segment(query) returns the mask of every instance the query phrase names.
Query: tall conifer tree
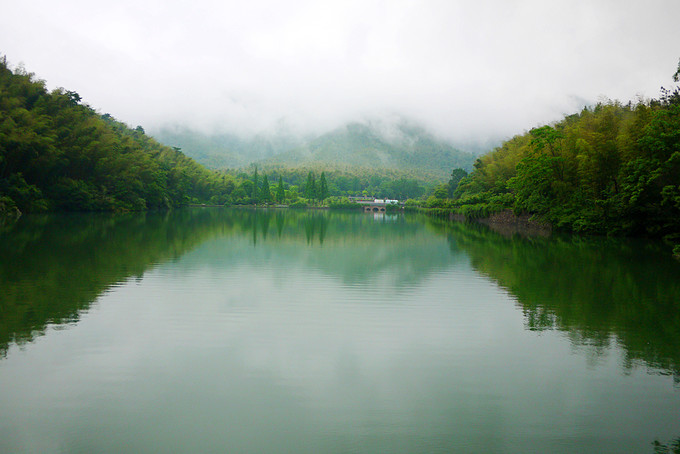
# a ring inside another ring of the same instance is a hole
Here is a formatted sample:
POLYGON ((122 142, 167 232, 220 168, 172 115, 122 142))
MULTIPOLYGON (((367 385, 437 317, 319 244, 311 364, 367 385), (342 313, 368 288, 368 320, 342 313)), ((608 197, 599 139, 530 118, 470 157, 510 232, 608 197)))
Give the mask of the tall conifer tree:
POLYGON ((271 200, 271 193, 267 175, 265 174, 264 173, 263 180, 261 191, 261 198, 263 202, 270 202, 271 200))
POLYGON ((285 200, 285 191, 283 185, 282 176, 280 176, 279 179, 278 186, 276 194, 277 202, 282 204, 285 200))
POLYGON ((255 166, 254 174, 253 179, 253 186, 252 197, 253 203, 257 204, 259 201, 259 182, 257 166, 255 166))
POLYGON ((325 171, 321 173, 319 188, 318 189, 318 195, 321 202, 322 202, 328 197, 329 193, 329 192, 325 175, 325 171))
POLYGON ((305 189, 305 197, 308 199, 313 200, 317 198, 317 191, 315 179, 314 175, 311 170, 308 175, 307 181, 305 189))

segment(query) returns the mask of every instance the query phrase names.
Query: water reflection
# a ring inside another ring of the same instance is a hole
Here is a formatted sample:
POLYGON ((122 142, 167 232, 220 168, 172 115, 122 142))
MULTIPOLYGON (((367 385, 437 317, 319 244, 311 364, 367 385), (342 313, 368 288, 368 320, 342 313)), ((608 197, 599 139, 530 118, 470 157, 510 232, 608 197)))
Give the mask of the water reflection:
POLYGON ((312 269, 337 278, 348 285, 360 285, 388 272, 392 280, 385 284, 397 288, 409 288, 436 272, 466 262, 514 295, 528 330, 561 330, 569 336, 575 346, 584 348, 595 357, 605 354, 612 345, 620 345, 626 353, 624 368, 629 370, 641 362, 659 372, 671 374, 680 381, 680 264, 656 243, 631 240, 503 237, 484 227, 457 223, 443 223, 414 216, 313 211, 196 209, 161 213, 118 215, 78 215, 25 217, 5 229, 0 237, 0 353, 4 353, 12 342, 23 343, 43 333, 48 324, 74 323, 98 296, 116 284, 141 275, 154 266, 180 257, 196 247, 214 239, 233 238, 247 241, 216 241, 200 260, 237 264, 253 260, 271 260, 312 269), (444 237, 449 243, 449 251, 441 247, 444 237), (312 253, 317 248, 323 248, 325 253, 312 253))
POLYGON ((652 444, 654 448, 654 454, 680 454, 680 437, 676 438, 668 443, 663 443, 657 440, 655 440, 652 444))
POLYGON ((556 238, 534 239, 504 238, 483 228, 400 215, 376 218, 372 214, 313 211, 199 209, 125 216, 91 215, 26 218, 0 236, 1 331, 4 354, 0 369, 0 451, 139 452, 283 452, 643 452, 657 438, 660 450, 678 435, 677 411, 680 397, 670 378, 644 372, 646 367, 677 377, 678 267, 650 243, 556 238), (46 333, 24 349, 14 345, 46 333))
POLYGON ((208 237, 219 233, 220 227, 206 221, 205 213, 180 211, 171 213, 155 213, 120 215, 65 215, 25 216, 4 231, 0 237, 0 328, 0 354, 4 354, 10 342, 24 343, 43 333, 47 324, 73 323, 78 320, 80 312, 87 309, 96 297, 112 286, 131 277, 140 277, 151 265, 176 259, 208 237))
POLYGON ((26 216, 6 228, 0 237, 0 355, 4 353, 11 342, 24 343, 43 333, 47 324, 74 323, 98 296, 111 287, 132 277, 141 277, 149 268, 169 260, 175 260, 199 245, 215 238, 250 238, 251 249, 242 249, 221 241, 217 248, 224 247, 218 257, 238 263, 250 259, 261 244, 277 245, 272 250, 280 261, 306 261, 308 266, 317 267, 350 283, 364 281, 388 269, 398 270, 395 285, 405 285, 421 279, 434 269, 446 266, 451 258, 426 231, 421 220, 392 217, 389 225, 375 223, 371 215, 310 211, 193 209, 168 212, 117 215, 89 214, 26 216), (331 255, 308 255, 299 247, 304 244, 308 247, 332 247, 336 252, 331 255))
POLYGON ((526 328, 530 330, 561 330, 567 334, 575 346, 586 348, 589 354, 598 356, 606 353, 614 343, 625 350, 624 369, 629 370, 641 361, 658 372, 672 374, 676 383, 680 383, 680 265, 663 245, 645 240, 569 237, 507 237, 495 233, 486 227, 459 223, 442 223, 430 221, 436 230, 447 235, 451 251, 467 253, 475 270, 490 277, 516 297, 518 307, 524 312, 526 328))

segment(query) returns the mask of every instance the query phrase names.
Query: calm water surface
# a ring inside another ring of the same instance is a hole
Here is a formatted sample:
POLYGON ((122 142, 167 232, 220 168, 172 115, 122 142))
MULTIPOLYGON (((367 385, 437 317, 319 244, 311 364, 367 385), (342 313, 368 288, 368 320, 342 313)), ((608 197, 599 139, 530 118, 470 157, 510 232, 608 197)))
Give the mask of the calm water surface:
POLYGON ((325 453, 329 452, 652 453, 654 441, 670 446, 680 438, 680 266, 659 243, 621 240, 503 236, 481 227, 444 223, 413 216, 352 213, 196 209, 157 214, 24 217, 13 225, 0 228, 0 453, 220 452, 325 453))

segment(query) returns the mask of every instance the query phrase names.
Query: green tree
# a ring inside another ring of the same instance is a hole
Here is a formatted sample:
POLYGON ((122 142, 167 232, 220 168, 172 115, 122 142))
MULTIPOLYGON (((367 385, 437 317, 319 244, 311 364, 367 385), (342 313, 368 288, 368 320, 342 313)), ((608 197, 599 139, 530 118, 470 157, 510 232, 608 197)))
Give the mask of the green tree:
POLYGON ((259 201, 259 183, 258 170, 256 165, 254 169, 253 180, 253 188, 251 197, 253 201, 256 205, 259 201))
POLYGON ((286 191, 286 198, 292 200, 290 201, 294 202, 298 200, 300 196, 299 191, 299 187, 295 185, 293 185, 289 187, 288 191, 286 191))
POLYGON ((314 173, 311 170, 308 174, 304 192, 306 198, 310 200, 315 200, 317 197, 317 190, 314 173))
MULTIPOLYGON (((73 91, 67 91, 65 92, 71 104, 75 106, 76 105, 83 99, 81 97, 77 92, 73 91)), ((142 126, 138 126, 139 129, 142 126)))
POLYGON ((558 143, 563 137, 562 132, 550 126, 547 125, 539 128, 535 128, 530 131, 530 135, 532 136, 531 144, 539 151, 547 148, 552 156, 555 156, 557 152, 558 143))
POLYGON ((261 190, 261 198, 263 202, 268 203, 266 202, 271 202, 271 193, 267 175, 265 174, 264 173, 263 180, 261 190))
POLYGON ((277 189, 276 194, 276 198, 278 203, 280 203, 280 204, 285 202, 285 192, 283 183, 282 176, 279 176, 279 180, 277 189))
POLYGON ((448 186, 445 184, 440 184, 435 187, 435 188, 433 192, 434 197, 438 199, 443 199, 447 198, 448 194, 448 186))
POLYGON ((177 150, 162 145, 144 133, 143 128, 132 129, 116 120, 109 114, 101 115, 82 102, 78 93, 60 88, 47 92, 44 81, 34 80, 33 75, 20 69, 14 72, 7 66, 6 59, 2 58, 0 64, 0 198, 5 206, 15 206, 22 211, 59 210, 142 210, 152 208, 165 208, 191 202, 225 200, 235 188, 233 178, 207 170, 177 150))
POLYGON ((452 198, 454 193, 462 179, 468 176, 468 172, 461 168, 457 168, 452 170, 451 177, 448 183, 448 198, 452 198))
POLYGON ((329 195, 329 192, 327 183, 325 175, 325 172, 322 172, 320 177, 320 181, 318 191, 318 195, 322 203, 329 195))
POLYGON ((544 155, 537 156, 526 156, 517 166, 517 175, 510 180, 508 184, 515 192, 516 204, 517 211, 524 212, 538 213, 542 214, 548 211, 553 200, 553 196, 552 183, 554 179, 554 172, 552 162, 554 158, 544 155))

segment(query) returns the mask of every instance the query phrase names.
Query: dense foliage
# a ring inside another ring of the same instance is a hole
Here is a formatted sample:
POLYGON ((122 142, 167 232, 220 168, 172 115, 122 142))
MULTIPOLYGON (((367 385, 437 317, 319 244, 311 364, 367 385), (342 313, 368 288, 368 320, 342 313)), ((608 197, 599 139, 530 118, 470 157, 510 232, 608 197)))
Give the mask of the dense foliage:
POLYGON ((210 168, 218 169, 246 167, 254 162, 261 168, 285 168, 312 167, 345 171, 349 173, 370 173, 386 169, 412 173, 424 181, 443 180, 452 166, 456 166, 471 170, 475 158, 472 154, 460 151, 449 143, 435 137, 420 126, 404 118, 387 121, 367 121, 363 123, 351 123, 320 135, 299 136, 281 131, 248 137, 226 134, 209 134, 184 128, 164 128, 158 131, 156 136, 164 143, 181 147, 187 155, 210 168))
POLYGON ((426 184, 409 172, 384 169, 373 169, 353 168, 344 170, 310 167, 282 167, 255 168, 249 172, 241 171, 230 171, 237 183, 228 201, 236 205, 259 203, 267 201, 282 204, 291 204, 301 202, 303 206, 312 201, 322 202, 330 198, 339 199, 351 196, 362 196, 403 200, 410 198, 419 198, 431 190, 432 184, 426 184), (263 188, 261 175, 266 175, 270 182, 267 189, 263 188))
POLYGON ((610 101, 597 104, 554 124, 537 128, 513 138, 475 162, 473 172, 456 185, 451 197, 433 197, 429 202, 430 207, 473 216, 486 216, 491 212, 511 208, 517 213, 530 213, 560 229, 579 232, 653 236, 666 236, 680 240, 680 88, 663 90, 660 99, 624 104, 610 101))
POLYGON ((107 114, 100 115, 90 107, 82 103, 79 94, 61 88, 48 92, 43 81, 35 79, 34 75, 20 68, 12 71, 4 58, 0 60, 0 211, 87 210, 140 210, 173 206, 227 196, 235 186, 231 177, 208 170, 182 154, 180 150, 163 146, 146 135, 142 127, 132 129, 107 114))
MULTIPOLYGON (((146 134, 142 127, 131 128, 107 114, 101 115, 82 102, 78 93, 61 88, 48 92, 45 83, 21 68, 12 70, 3 58, 0 62, 0 212, 32 212, 49 210, 68 211, 126 211, 170 207, 190 203, 231 204, 252 204, 273 203, 303 206, 326 203, 336 206, 354 206, 347 203, 347 196, 368 196, 397 199, 418 198, 431 191, 433 186, 442 180, 432 171, 315 164, 295 167, 273 164, 264 167, 258 176, 255 170, 217 172, 208 170, 182 153, 181 149, 164 146, 146 134)), ((443 148, 440 152, 447 156, 453 151, 443 148)), ((374 141, 384 148, 388 146, 374 137, 374 141)), ((435 152, 437 147, 421 137, 435 152)))
POLYGON ((145 134, 143 127, 132 128, 82 103, 78 93, 61 88, 48 92, 44 83, 20 68, 12 71, 4 59, 0 60, 0 212, 56 210, 86 211, 101 210, 139 210, 170 207, 190 203, 233 204, 268 204, 353 206, 347 196, 367 196, 404 200, 428 196, 428 208, 480 217, 504 209, 533 214, 557 228, 582 232, 666 236, 680 240, 680 89, 662 91, 660 99, 632 103, 606 102, 515 137, 476 161, 469 176, 465 164, 451 161, 454 169, 447 184, 429 168, 415 169, 409 159, 452 157, 455 152, 440 147, 420 130, 401 129, 405 137, 420 137, 417 150, 404 146, 391 159, 401 163, 397 168, 374 167, 369 159, 364 167, 342 164, 340 148, 356 153, 385 155, 389 144, 368 127, 354 125, 308 145, 313 154, 334 160, 335 164, 308 163, 297 167, 270 163, 258 170, 218 172, 207 170, 177 149, 164 146, 145 134))

